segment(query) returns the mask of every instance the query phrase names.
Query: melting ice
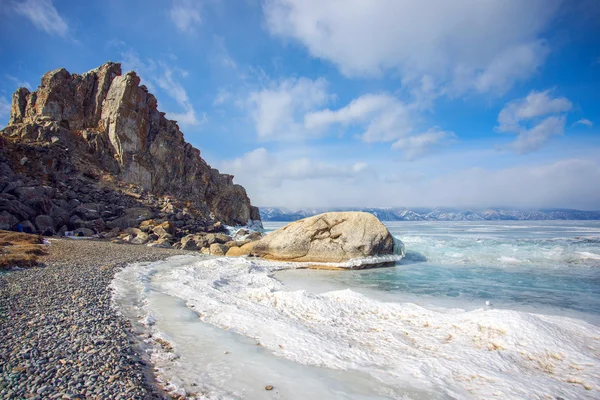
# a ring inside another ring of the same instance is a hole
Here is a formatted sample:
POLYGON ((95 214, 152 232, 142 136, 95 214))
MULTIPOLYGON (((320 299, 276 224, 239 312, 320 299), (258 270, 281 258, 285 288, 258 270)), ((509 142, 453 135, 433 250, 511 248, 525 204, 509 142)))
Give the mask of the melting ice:
POLYGON ((360 271, 326 271, 294 270, 289 265, 233 258, 175 257, 165 262, 133 265, 120 272, 113 283, 115 303, 126 316, 134 320, 144 336, 162 382, 171 392, 198 398, 262 398, 303 399, 308 397, 361 399, 382 398, 423 399, 467 398, 600 398, 600 273, 600 224, 594 222, 518 223, 390 223, 391 232, 406 244, 407 257, 395 267, 360 271), (272 392, 265 392, 265 385, 275 386, 272 392))

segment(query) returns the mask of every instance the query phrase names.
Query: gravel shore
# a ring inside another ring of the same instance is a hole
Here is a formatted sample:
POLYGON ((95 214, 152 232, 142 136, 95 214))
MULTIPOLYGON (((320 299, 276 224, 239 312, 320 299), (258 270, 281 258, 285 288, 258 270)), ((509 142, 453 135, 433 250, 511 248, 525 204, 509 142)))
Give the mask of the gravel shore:
POLYGON ((121 245, 99 241, 58 239, 51 241, 50 253, 45 259, 45 267, 19 270, 0 274, 0 399, 162 399, 166 396, 154 385, 149 366, 136 352, 136 342, 130 323, 111 309, 111 292, 108 286, 117 271, 131 262, 154 261, 190 252, 131 245, 121 245))

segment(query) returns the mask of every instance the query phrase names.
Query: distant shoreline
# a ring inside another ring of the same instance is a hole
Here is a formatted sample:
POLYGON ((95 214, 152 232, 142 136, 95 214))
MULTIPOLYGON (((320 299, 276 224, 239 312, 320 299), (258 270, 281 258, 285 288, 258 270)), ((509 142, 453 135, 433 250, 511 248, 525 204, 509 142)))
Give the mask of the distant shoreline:
POLYGON ((436 208, 376 207, 301 208, 295 209, 281 207, 260 207, 260 214, 262 222, 290 222, 326 212, 339 211, 361 211, 373 214, 381 221, 409 221, 413 222, 420 221, 532 221, 555 220, 600 220, 600 211, 590 211, 570 209, 542 209, 534 210, 510 208, 484 208, 480 209, 470 208, 436 208))

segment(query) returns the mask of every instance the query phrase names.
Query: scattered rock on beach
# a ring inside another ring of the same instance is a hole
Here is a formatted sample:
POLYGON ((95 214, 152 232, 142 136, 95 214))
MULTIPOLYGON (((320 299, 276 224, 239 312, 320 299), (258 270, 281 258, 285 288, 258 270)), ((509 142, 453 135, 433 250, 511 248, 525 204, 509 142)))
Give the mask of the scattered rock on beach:
MULTIPOLYGON (((125 252, 120 245, 89 240, 81 241, 53 240, 50 248, 50 256, 43 258, 46 267, 25 269, 0 274, 0 388, 0 399, 134 399, 162 400, 169 397, 146 379, 146 363, 135 350, 135 338, 130 323, 118 314, 112 306, 110 284, 116 271, 128 263, 142 261, 154 261, 185 252, 149 248, 145 246, 130 246, 125 252)), ((14 242, 33 241, 32 246, 38 246, 43 238, 33 235, 8 232, 0 237, 1 242, 14 242)))

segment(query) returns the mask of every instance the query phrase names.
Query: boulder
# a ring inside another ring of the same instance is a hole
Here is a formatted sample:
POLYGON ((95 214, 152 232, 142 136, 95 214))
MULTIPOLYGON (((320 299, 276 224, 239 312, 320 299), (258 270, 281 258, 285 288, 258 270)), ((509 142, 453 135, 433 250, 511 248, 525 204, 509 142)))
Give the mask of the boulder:
POLYGON ((171 239, 172 237, 172 235, 166 231, 161 225, 154 227, 154 229, 152 229, 152 233, 156 235, 160 238, 171 239))
POLYGON ((54 233, 55 231, 55 224, 53 218, 47 215, 38 215, 35 219, 35 221, 34 221, 38 231, 43 233, 47 232, 51 232, 54 233))
POLYGON ((188 235, 181 239, 180 243, 180 248, 184 250, 199 250, 204 247, 209 246, 204 236, 197 234, 188 235))
POLYGON ((35 217, 36 213, 32 208, 24 204, 17 200, 11 200, 0 198, 0 210, 6 211, 19 219, 23 220, 27 220, 31 218, 35 217))
POLYGON ((261 232, 255 231, 247 235, 246 238, 247 240, 254 241, 260 240, 263 236, 263 235, 261 232))
POLYGON ((252 254, 271 260, 303 262, 338 263, 352 259, 396 254, 403 255, 404 249, 403 244, 394 238, 383 224, 373 214, 362 212, 331 212, 293 222, 267 235, 260 240, 254 243, 252 254))
POLYGON ((210 255, 210 248, 208 247, 204 247, 200 249, 200 251, 201 253, 206 255, 210 255))
POLYGON ((132 227, 138 227, 143 220, 151 219, 153 215, 152 211, 146 208, 136 207, 132 208, 126 209, 123 216, 116 219, 106 224, 110 229, 118 227, 122 229, 126 229, 132 227))
POLYGON ((140 229, 146 232, 147 232, 151 231, 154 227, 158 225, 156 221, 152 219, 148 220, 145 220, 140 223, 139 228, 140 229))
POLYGON ((209 250, 211 255, 220 256, 224 256, 228 250, 228 249, 225 245, 216 243, 214 243, 210 245, 209 250))
POLYGON ((22 186, 24 187, 19 187, 14 190, 14 194, 19 198, 19 200, 23 202, 35 200, 41 197, 51 197, 53 193, 53 189, 49 187, 45 186, 26 186, 28 187, 22 186))
POLYGON ((222 233, 210 233, 206 235, 206 240, 209 245, 211 245, 214 243, 220 244, 224 244, 232 240, 233 239, 229 236, 222 233))
POLYGON ((105 239, 113 239, 117 237, 118 237, 121 232, 122 231, 118 228, 113 228, 112 230, 108 232, 104 232, 103 235, 105 239))
POLYGON ((150 239, 148 234, 137 228, 130 228, 125 230, 125 232, 129 235, 129 239, 127 241, 132 244, 143 244, 147 243, 150 239))
POLYGON ((251 242, 243 245, 240 247, 238 246, 230 247, 225 256, 232 257, 246 256, 251 254, 253 250, 254 244, 257 242, 251 242))
POLYGON ((165 221, 158 225, 158 226, 165 230, 168 233, 172 235, 175 234, 176 229, 175 224, 171 221, 165 221))
POLYGON ((45 197, 37 197, 33 199, 25 202, 25 204, 35 210, 36 214, 50 214, 51 210, 54 205, 50 199, 45 197))
POLYGON ((87 204, 82 204, 76 207, 71 211, 71 215, 75 215, 79 216, 82 220, 92 220, 100 218, 100 212, 104 209, 103 205, 95 203, 85 203, 87 204))
POLYGON ((69 223, 70 217, 69 212, 67 211, 63 208, 57 205, 53 205, 51 209, 49 214, 55 222, 55 226, 60 226, 65 225, 69 223))
POLYGON ((11 214, 6 211, 2 211, 1 213, 0 211, 0 230, 11 230, 19 221, 18 219, 11 214))

